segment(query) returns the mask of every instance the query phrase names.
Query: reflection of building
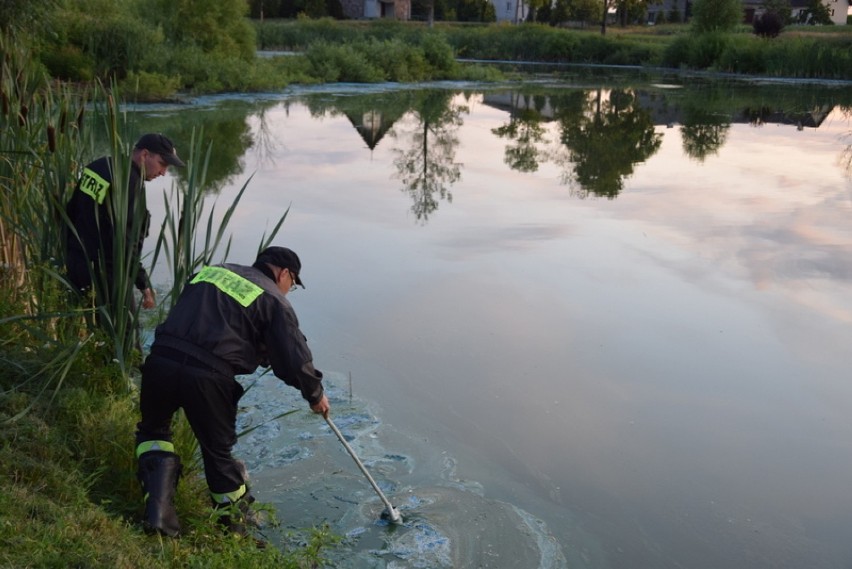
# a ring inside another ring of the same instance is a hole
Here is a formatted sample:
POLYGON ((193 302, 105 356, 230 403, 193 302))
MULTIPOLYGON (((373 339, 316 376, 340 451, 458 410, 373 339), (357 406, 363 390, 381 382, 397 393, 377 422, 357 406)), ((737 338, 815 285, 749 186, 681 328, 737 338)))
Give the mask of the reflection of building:
POLYGON ((374 19, 383 18, 401 20, 409 20, 411 16, 411 0, 341 0, 341 6, 346 17, 354 19, 374 19))
POLYGON ((538 98, 531 95, 526 95, 515 92, 505 92, 487 93, 483 94, 483 103, 490 107, 505 111, 511 114, 517 114, 518 111, 533 110, 537 112, 541 118, 541 122, 549 122, 553 120, 554 114, 549 97, 538 98))
MULTIPOLYGON (((730 117, 729 123, 747 123, 757 125, 769 124, 792 125, 800 129, 806 128, 818 128, 834 108, 834 105, 824 104, 813 107, 811 110, 796 112, 782 111, 767 107, 745 108, 730 117)), ((666 125, 683 124, 683 112, 679 105, 673 103, 666 97, 659 93, 651 91, 636 91, 635 95, 640 105, 651 113, 652 119, 655 125, 666 125)))
POLYGON ((747 109, 743 111, 740 120, 735 120, 732 122, 748 122, 755 125, 774 124, 795 125, 800 131, 804 128, 818 128, 831 112, 834 105, 823 104, 805 112, 793 113, 782 112, 767 108, 753 109, 747 109))
POLYGON ((371 110, 358 115, 351 113, 345 113, 348 119, 358 132, 367 145, 370 150, 374 150, 378 143, 392 126, 395 120, 388 120, 381 111, 371 110))
MULTIPOLYGON (((829 104, 823 104, 806 111, 796 112, 782 111, 768 107, 746 108, 727 118, 729 123, 747 123, 756 125, 775 124, 796 126, 800 130, 807 128, 818 128, 835 107, 829 104)), ((485 93, 482 104, 514 114, 527 110, 535 110, 541 118, 541 122, 549 122, 553 120, 555 111, 549 97, 541 97, 510 92, 485 93)), ((650 114, 653 124, 671 126, 684 123, 683 109, 664 94, 657 91, 633 91, 638 105, 650 114)))

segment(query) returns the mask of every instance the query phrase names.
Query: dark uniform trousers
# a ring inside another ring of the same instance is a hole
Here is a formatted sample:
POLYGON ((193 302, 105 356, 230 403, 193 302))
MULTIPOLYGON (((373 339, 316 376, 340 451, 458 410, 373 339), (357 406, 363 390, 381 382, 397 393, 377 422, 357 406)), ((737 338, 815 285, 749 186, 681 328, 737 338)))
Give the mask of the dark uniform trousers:
POLYGON ((154 440, 172 441, 172 419, 178 408, 182 408, 200 446, 208 488, 213 494, 224 494, 237 490, 245 483, 239 465, 232 456, 231 451, 237 441, 236 430, 237 405, 245 390, 232 375, 226 375, 177 350, 159 348, 155 346, 143 367, 140 407, 143 420, 137 424, 136 444, 154 440))

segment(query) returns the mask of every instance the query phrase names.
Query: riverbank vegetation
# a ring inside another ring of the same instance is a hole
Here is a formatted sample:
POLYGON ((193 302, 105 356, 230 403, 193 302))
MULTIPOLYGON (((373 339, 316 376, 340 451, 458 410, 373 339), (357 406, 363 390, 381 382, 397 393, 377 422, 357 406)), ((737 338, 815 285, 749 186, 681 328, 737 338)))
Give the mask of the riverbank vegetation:
MULTIPOLYGON (((126 295, 132 294, 132 261, 116 251, 115 270, 114 301, 102 305, 75 297, 63 276, 65 205, 82 166, 105 147, 116 157, 116 178, 128 171, 129 151, 139 127, 128 122, 116 103, 121 98, 116 86, 75 89, 48 81, 26 48, 0 42, 3 56, 0 76, 0 372, 0 567, 115 567, 119 568, 202 567, 315 567, 323 564, 322 552, 337 539, 321 526, 284 539, 289 552, 273 547, 258 549, 253 541, 223 534, 212 512, 194 438, 182 416, 177 422, 175 444, 186 465, 177 493, 177 507, 185 534, 177 541, 146 535, 141 528, 142 495, 135 474, 134 439, 141 354, 137 347, 138 315, 127 307, 126 295)), ((204 228, 200 221, 205 170, 203 134, 199 133, 188 156, 187 180, 174 197, 159 235, 151 235, 176 284, 201 264, 208 263, 222 242, 227 222, 204 228), (196 234, 208 236, 206 240, 189 239, 196 234)), ((175 294, 161 291, 161 303, 166 309, 175 294)), ((267 511, 267 528, 274 528, 274 512, 267 511)))
POLYGON ((127 98, 136 101, 170 100, 185 94, 281 90, 289 85, 334 82, 417 82, 437 80, 495 80, 504 78, 498 68, 464 60, 531 62, 565 65, 623 65, 808 79, 852 80, 852 26, 797 26, 753 28, 730 19, 736 10, 701 9, 703 5, 738 4, 737 0, 696 2, 694 19, 688 23, 665 23, 654 26, 609 26, 604 34, 592 11, 576 27, 532 22, 517 25, 446 22, 349 21, 324 18, 312 19, 303 12, 291 19, 247 18, 249 4, 241 0, 220 0, 121 2, 113 0, 10 0, 0 5, 0 30, 14 42, 28 45, 36 62, 52 78, 77 84, 116 81, 127 98), (286 56, 256 57, 256 50, 289 52, 286 56))
POLYGON ((611 28, 606 36, 594 28, 568 29, 539 24, 465 26, 437 23, 430 30, 418 24, 394 22, 354 23, 329 20, 287 20, 256 23, 258 41, 262 48, 300 52, 309 50, 315 43, 351 45, 358 42, 395 40, 411 43, 423 34, 436 34, 449 45, 456 58, 476 60, 573 64, 627 65, 678 70, 706 71, 795 78, 852 80, 852 28, 834 26, 816 33, 813 26, 790 26, 779 37, 767 38, 756 35, 750 26, 738 25, 724 32, 714 28, 698 34, 689 24, 671 24, 651 27, 611 28))

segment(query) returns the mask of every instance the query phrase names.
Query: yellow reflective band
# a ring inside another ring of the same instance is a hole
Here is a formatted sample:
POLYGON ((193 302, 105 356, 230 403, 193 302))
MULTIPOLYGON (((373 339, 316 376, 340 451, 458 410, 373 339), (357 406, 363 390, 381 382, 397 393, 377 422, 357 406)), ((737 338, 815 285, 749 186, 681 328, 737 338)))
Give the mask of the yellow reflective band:
POLYGON ((192 279, 191 284, 195 284, 201 282, 206 282, 212 284, 226 294, 233 298, 244 307, 251 305, 263 292, 262 288, 241 276, 233 272, 222 267, 210 267, 209 266, 201 269, 197 275, 192 279))
POLYGON ((237 490, 226 493, 211 493, 213 500, 216 504, 236 503, 247 491, 246 487, 243 483, 237 490))
POLYGON ((150 451, 161 451, 174 453, 174 444, 168 441, 158 440, 151 440, 149 441, 145 441, 139 444, 136 449, 136 457, 138 458, 143 454, 150 451))
POLYGON ((78 188, 84 193, 94 199, 98 204, 102 204, 108 192, 111 183, 88 168, 85 168, 78 188))

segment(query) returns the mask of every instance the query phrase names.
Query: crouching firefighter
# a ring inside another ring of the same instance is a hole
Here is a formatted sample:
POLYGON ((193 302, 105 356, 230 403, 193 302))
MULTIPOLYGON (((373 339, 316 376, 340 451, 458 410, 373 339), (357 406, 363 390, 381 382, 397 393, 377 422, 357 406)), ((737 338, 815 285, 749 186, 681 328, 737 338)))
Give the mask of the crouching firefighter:
POLYGON ((136 440, 137 472, 145 500, 144 527, 174 538, 181 530, 173 501, 183 466, 172 442, 171 422, 176 411, 181 407, 199 444, 212 504, 221 514, 218 519, 226 531, 245 535, 253 501, 245 468, 230 452, 237 441, 236 430, 237 405, 244 391, 234 375, 253 373, 260 366, 270 366, 275 375, 289 385, 299 390, 313 412, 327 416, 330 408, 322 384, 322 373, 313 366, 312 355, 286 295, 303 284, 300 278, 301 263, 294 251, 281 247, 269 247, 260 253, 252 266, 229 264, 205 267, 191 278, 165 321, 157 327, 152 347, 143 367, 140 400, 141 421, 137 424, 136 440))

